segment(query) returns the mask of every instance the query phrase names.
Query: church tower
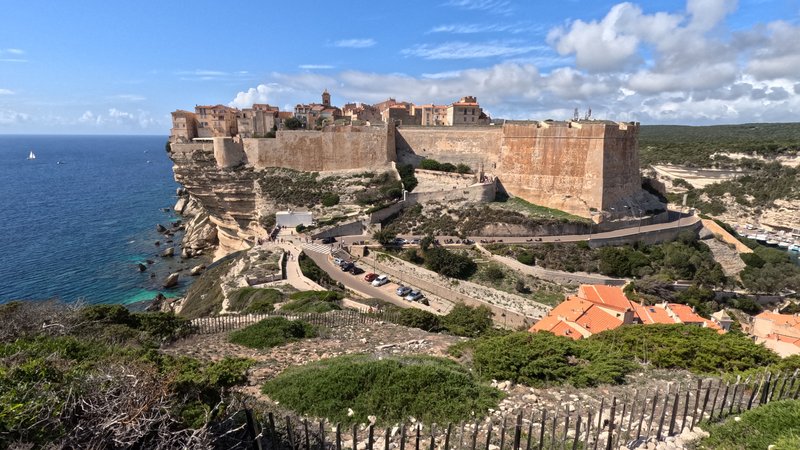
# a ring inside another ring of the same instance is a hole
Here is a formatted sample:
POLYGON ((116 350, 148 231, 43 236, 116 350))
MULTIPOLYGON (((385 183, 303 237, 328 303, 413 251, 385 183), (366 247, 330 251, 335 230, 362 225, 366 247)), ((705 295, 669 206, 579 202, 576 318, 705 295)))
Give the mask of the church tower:
POLYGON ((327 107, 331 106, 330 94, 328 92, 326 88, 322 94, 322 104, 327 107))

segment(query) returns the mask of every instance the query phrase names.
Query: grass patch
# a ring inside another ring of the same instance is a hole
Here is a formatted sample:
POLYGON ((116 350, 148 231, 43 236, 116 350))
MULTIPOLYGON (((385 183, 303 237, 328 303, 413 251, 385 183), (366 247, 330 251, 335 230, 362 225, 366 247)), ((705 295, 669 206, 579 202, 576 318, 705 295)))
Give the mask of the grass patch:
POLYGON ((303 321, 291 321, 281 317, 271 317, 237 331, 232 332, 229 337, 229 341, 233 343, 256 349, 265 349, 275 347, 300 340, 304 338, 309 338, 318 336, 313 326, 303 321))
POLYGON ((510 197, 505 202, 501 202, 503 206, 511 210, 523 212, 530 216, 535 217, 558 219, 565 219, 569 221, 589 223, 590 219, 571 214, 561 210, 542 206, 531 203, 518 197, 510 197))
POLYGON ((328 275, 328 273, 323 270, 307 255, 303 252, 300 252, 298 259, 299 266, 303 275, 313 281, 323 286, 337 286, 338 284, 335 280, 328 275))
POLYGON ((331 421, 344 424, 367 423, 369 415, 375 415, 379 425, 390 424, 405 421, 411 416, 428 423, 458 422, 463 419, 470 419, 473 415, 482 416, 488 409, 495 406, 502 397, 502 393, 481 383, 468 371, 456 363, 447 359, 421 356, 405 357, 392 357, 379 360, 366 355, 350 355, 320 361, 303 366, 289 369, 264 385, 262 391, 273 399, 301 414, 327 418, 331 421), (353 416, 348 416, 348 407, 354 411, 353 416))
POLYGON ((301 313, 324 313, 341 309, 339 302, 343 297, 341 293, 330 291, 306 291, 292 294, 289 301, 281 306, 281 311, 301 313))
POLYGON ((221 310, 224 297, 220 279, 239 258, 231 258, 231 259, 221 262, 212 268, 206 271, 192 283, 187 291, 185 301, 180 313, 181 316, 191 319, 210 316, 218 314, 221 310))
POLYGON ((772 445, 776 445, 775 450, 786 450, 800 448, 800 401, 794 400, 785 400, 771 403, 740 414, 741 421, 736 421, 731 418, 721 423, 709 425, 701 424, 701 428, 709 432, 710 436, 702 440, 698 448, 703 449, 724 449, 729 450, 766 449, 772 445))

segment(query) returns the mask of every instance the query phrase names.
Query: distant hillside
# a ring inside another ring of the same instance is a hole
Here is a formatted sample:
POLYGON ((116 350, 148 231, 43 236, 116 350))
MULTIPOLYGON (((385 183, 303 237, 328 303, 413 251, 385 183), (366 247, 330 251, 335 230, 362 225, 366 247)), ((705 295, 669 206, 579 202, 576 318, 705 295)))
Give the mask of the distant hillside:
POLYGON ((725 157, 711 159, 711 154, 728 152, 739 153, 756 153, 765 157, 772 157, 789 154, 796 154, 800 149, 800 123, 755 123, 751 124, 706 126, 648 125, 642 125, 639 133, 640 161, 643 168, 652 164, 665 163, 687 165, 700 167, 719 166, 737 166, 736 161, 725 157))

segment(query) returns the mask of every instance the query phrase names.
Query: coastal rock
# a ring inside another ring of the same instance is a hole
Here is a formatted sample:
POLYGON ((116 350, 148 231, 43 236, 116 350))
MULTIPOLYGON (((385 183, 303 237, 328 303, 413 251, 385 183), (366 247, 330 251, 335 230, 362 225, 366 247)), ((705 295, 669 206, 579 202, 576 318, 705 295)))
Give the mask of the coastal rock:
POLYGON ((146 262, 149 265, 154 264, 154 260, 147 259, 146 262))
POLYGON ((140 272, 145 272, 147 270, 147 266, 141 263, 139 263, 138 262, 137 267, 140 272))
POLYGON ((155 241, 154 244, 155 246, 159 246, 161 245, 160 241, 155 241))
POLYGON ((203 212, 192 218, 188 224, 183 239, 184 246, 194 249, 200 249, 209 247, 217 244, 217 228, 210 220, 209 216, 203 212))
POLYGON ((185 196, 186 194, 186 189, 182 187, 180 187, 176 189, 176 195, 179 197, 185 196))
POLYGON ((167 231, 167 228, 160 224, 156 224, 156 231, 159 233, 163 233, 167 231))
POLYGON ((190 272, 191 277, 192 276, 197 276, 199 275, 205 270, 206 266, 204 265, 199 265, 194 267, 193 267, 190 272))
MULTIPOLYGON (((162 293, 158 293, 152 302, 144 309, 149 312, 156 311, 161 311, 166 298, 162 293)), ((176 282, 177 284, 177 279, 176 282)))
POLYGON ((171 273, 164 282, 162 286, 165 288, 171 288, 177 286, 179 278, 179 274, 177 273, 171 273))
POLYGON ((173 208, 176 213, 182 215, 188 203, 188 198, 186 197, 180 197, 177 201, 173 208))
POLYGON ((170 210, 170 208, 166 207, 162 208, 161 207, 161 211, 165 212, 169 212, 170 210))
POLYGON ((183 259, 188 259, 193 257, 193 252, 191 248, 184 247, 181 252, 181 253, 180 257, 183 259))
POLYGON ((174 247, 169 247, 165 249, 161 254, 162 257, 170 257, 174 256, 174 247))

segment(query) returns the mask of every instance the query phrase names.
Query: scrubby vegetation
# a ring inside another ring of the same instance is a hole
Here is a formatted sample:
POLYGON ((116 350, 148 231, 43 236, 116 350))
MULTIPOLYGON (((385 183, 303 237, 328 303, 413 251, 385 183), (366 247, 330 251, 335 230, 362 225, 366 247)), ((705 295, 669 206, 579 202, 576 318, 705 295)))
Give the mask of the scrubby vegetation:
POLYGON ((693 232, 687 231, 680 234, 676 241, 654 245, 639 244, 591 249, 585 243, 567 244, 555 244, 551 243, 527 246, 509 246, 498 244, 487 246, 489 250, 501 255, 512 257, 525 264, 558 270, 595 272, 614 277, 652 277, 662 280, 688 280, 702 286, 719 286, 727 282, 721 267, 715 260, 708 246, 698 240, 693 232))
POLYGON ((413 165, 409 164, 398 164, 396 168, 401 178, 401 181, 405 190, 409 192, 413 191, 418 184, 418 180, 416 178, 414 173, 414 169, 413 165))
POLYGON ((271 317, 237 331, 232 332, 229 337, 230 342, 252 348, 259 349, 265 349, 279 346, 305 338, 315 337, 317 333, 313 326, 301 320, 288 320, 282 317, 271 317))
POLYGON ((697 167, 709 167, 709 160, 717 167, 733 167, 736 163, 729 158, 718 155, 712 159, 712 154, 725 152, 742 153, 753 153, 766 157, 773 157, 778 155, 795 154, 800 150, 800 123, 761 123, 753 124, 706 126, 699 127, 685 126, 644 125, 640 127, 639 139, 640 151, 640 161, 643 167, 653 164, 664 163, 687 165, 697 167))
POLYGON ((332 291, 305 291, 295 293, 289 296, 289 301, 281 306, 281 311, 300 313, 323 313, 336 310, 340 310, 339 302, 344 297, 340 293, 332 291))
POLYGON ((227 430, 220 422, 229 418, 224 406, 230 399, 226 393, 230 387, 244 382, 249 361, 229 357, 215 363, 203 363, 192 358, 167 356, 155 350, 159 343, 180 337, 192 331, 186 320, 170 314, 131 313, 120 306, 103 305, 80 308, 54 302, 26 302, 0 305, 0 321, 4 324, 0 333, 0 447, 37 448, 107 448, 110 442, 120 448, 203 448, 215 445, 230 448, 234 445, 225 441, 243 434, 235 432, 225 438, 221 437, 227 430))
POLYGON ((298 261, 300 269, 304 276, 317 283, 323 286, 331 288, 338 288, 338 283, 323 270, 309 257, 303 252, 301 252, 298 257, 298 261))
POLYGON ((451 163, 441 163, 433 159, 427 158, 421 160, 418 168, 426 170, 438 171, 454 173, 467 174, 472 173, 472 169, 468 165, 461 163, 455 165, 451 163))
POLYGON ((548 333, 533 333, 521 332, 496 336, 490 335, 451 347, 451 354, 471 360, 475 371, 482 377, 489 379, 505 379, 533 386, 557 385, 565 383, 580 387, 607 383, 618 384, 623 382, 626 374, 643 367, 666 369, 684 369, 700 374, 718 374, 762 367, 779 361, 778 356, 739 333, 717 334, 714 330, 688 325, 655 325, 641 326, 631 325, 600 333, 585 339, 575 341, 569 338, 548 333))
POLYGON ((221 311, 223 302, 225 297, 220 284, 220 277, 227 273, 231 266, 238 258, 231 258, 219 262, 205 271, 201 276, 192 283, 186 293, 181 312, 181 316, 191 319, 207 316, 216 315, 221 311))
POLYGON ((265 288, 244 287, 230 293, 228 297, 231 310, 246 313, 268 313, 274 311, 274 305, 283 301, 285 297, 284 293, 277 289, 265 288))
POLYGON ((800 267, 791 261, 789 254, 783 251, 762 246, 752 242, 754 252, 750 254, 742 254, 742 259, 747 266, 740 274, 744 287, 753 292, 764 293, 777 293, 788 289, 800 292, 800 267))
POLYGON ((326 417, 333 422, 345 424, 367 423, 370 415, 376 416, 378 425, 388 425, 403 421, 412 416, 425 423, 438 423, 455 422, 484 414, 488 408, 493 408, 502 397, 501 392, 482 384, 468 371, 455 362, 446 359, 429 357, 394 357, 379 359, 364 355, 352 355, 328 359, 289 369, 264 385, 263 392, 275 400, 301 414, 326 417), (348 408, 353 409, 353 415, 348 415, 348 408))
POLYGON ((455 305, 447 315, 440 316, 424 310, 413 308, 401 308, 389 307, 389 311, 393 312, 397 323, 404 326, 422 329, 431 332, 447 332, 454 335, 474 338, 485 334, 493 330, 492 312, 486 306, 476 307, 471 307, 460 303, 455 305))
POLYGON ((736 420, 732 417, 719 424, 711 424, 701 423, 701 427, 711 435, 699 443, 698 449, 724 449, 735 450, 758 449, 791 450, 800 448, 800 400, 785 400, 770 403, 743 413, 736 420))

